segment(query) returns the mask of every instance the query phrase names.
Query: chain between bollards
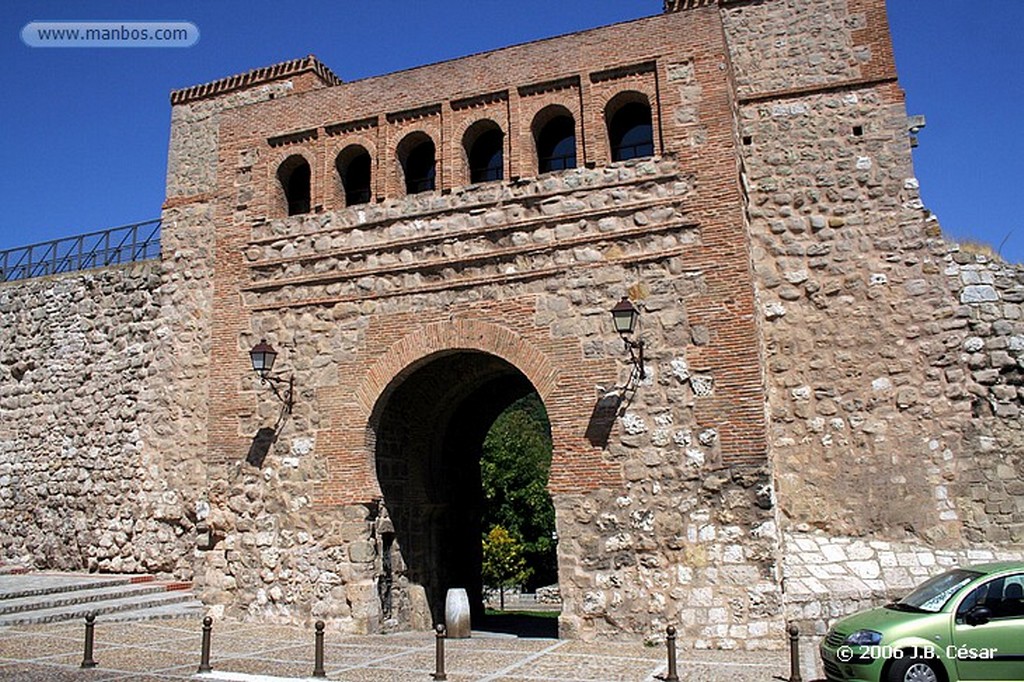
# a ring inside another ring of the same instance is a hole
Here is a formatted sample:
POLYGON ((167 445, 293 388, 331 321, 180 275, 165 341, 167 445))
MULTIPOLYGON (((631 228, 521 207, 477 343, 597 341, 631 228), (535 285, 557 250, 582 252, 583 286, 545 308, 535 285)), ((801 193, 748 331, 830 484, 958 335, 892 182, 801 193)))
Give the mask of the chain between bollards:
POLYGON ((444 642, 446 635, 445 626, 442 624, 437 624, 435 629, 436 651, 436 670, 432 675, 433 679, 438 681, 447 680, 447 676, 445 670, 445 661, 444 642))
POLYGON ((324 632, 325 624, 321 619, 315 622, 315 659, 312 677, 319 678, 327 677, 324 666, 324 632))
POLYGON ((211 672, 212 668, 210 664, 211 636, 212 630, 212 618, 208 616, 203 619, 201 654, 201 661, 197 672, 202 673, 211 672))
POLYGON ((85 626, 84 655, 80 668, 93 668, 97 666, 97 662, 93 658, 94 636, 94 625, 96 616, 91 613, 85 616, 85 626))
POLYGON ((665 682, 680 682, 677 671, 676 648, 676 644, 677 632, 675 627, 670 625, 666 630, 667 658, 668 668, 665 676, 661 678, 665 682))
POLYGON ((788 628, 790 648, 790 661, 791 673, 788 682, 803 682, 800 672, 799 637, 800 634, 799 629, 794 623, 788 628))

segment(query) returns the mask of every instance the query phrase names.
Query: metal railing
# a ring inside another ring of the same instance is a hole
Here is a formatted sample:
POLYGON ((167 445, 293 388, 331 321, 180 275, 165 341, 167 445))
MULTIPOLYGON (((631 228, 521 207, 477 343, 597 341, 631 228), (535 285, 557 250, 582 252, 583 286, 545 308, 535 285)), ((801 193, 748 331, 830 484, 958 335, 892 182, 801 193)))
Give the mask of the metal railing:
POLYGON ((12 281, 102 267, 156 258, 160 256, 160 232, 161 220, 149 221, 112 228, 106 230, 0 251, 0 282, 12 281))

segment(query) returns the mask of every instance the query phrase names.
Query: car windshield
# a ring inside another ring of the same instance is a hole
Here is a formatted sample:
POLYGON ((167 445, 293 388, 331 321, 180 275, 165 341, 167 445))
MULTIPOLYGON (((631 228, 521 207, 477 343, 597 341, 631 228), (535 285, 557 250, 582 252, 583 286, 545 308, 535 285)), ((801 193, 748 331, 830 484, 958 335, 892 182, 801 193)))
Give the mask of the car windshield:
POLYGON ((935 613, 941 610, 950 598, 965 585, 983 574, 978 572, 961 569, 955 569, 929 579, 904 598, 895 603, 896 607, 909 607, 914 610, 935 613))

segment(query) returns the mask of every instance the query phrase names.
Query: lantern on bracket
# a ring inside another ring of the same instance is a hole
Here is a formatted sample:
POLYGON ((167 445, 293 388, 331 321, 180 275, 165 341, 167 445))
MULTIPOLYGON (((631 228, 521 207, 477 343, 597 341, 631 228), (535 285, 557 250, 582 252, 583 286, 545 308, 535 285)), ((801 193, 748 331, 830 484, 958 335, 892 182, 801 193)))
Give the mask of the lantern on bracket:
POLYGON ((293 406, 293 399, 294 377, 290 376, 286 379, 273 375, 272 372, 278 353, 264 338, 249 351, 250 358, 253 370, 258 374, 262 385, 269 385, 275 396, 285 404, 287 412, 291 413, 293 406))
POLYGON ((633 341, 630 337, 635 331, 640 318, 640 312, 630 301, 628 297, 624 296, 611 310, 614 328, 623 340, 626 350, 630 356, 630 360, 637 372, 638 379, 642 380, 647 376, 644 367, 644 340, 633 341))

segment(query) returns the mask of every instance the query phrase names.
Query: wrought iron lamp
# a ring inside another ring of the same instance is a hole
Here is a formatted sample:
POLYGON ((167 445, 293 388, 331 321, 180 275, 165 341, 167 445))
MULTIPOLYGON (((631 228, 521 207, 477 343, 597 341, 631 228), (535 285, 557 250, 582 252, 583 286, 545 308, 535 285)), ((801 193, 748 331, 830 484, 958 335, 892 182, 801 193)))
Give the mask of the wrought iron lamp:
POLYGON ((644 344, 643 340, 634 341, 628 337, 633 334, 641 314, 625 295, 611 310, 615 331, 619 333, 625 345, 625 349, 629 352, 631 361, 638 374, 638 378, 642 381, 646 376, 644 365, 644 344))
POLYGON ((276 350, 263 339, 251 349, 249 353, 253 370, 259 375, 261 384, 269 385, 275 396, 285 404, 287 412, 291 413, 293 405, 293 391, 294 377, 290 376, 286 379, 272 375, 271 373, 278 354, 276 350), (286 386, 286 392, 281 391, 286 386))

